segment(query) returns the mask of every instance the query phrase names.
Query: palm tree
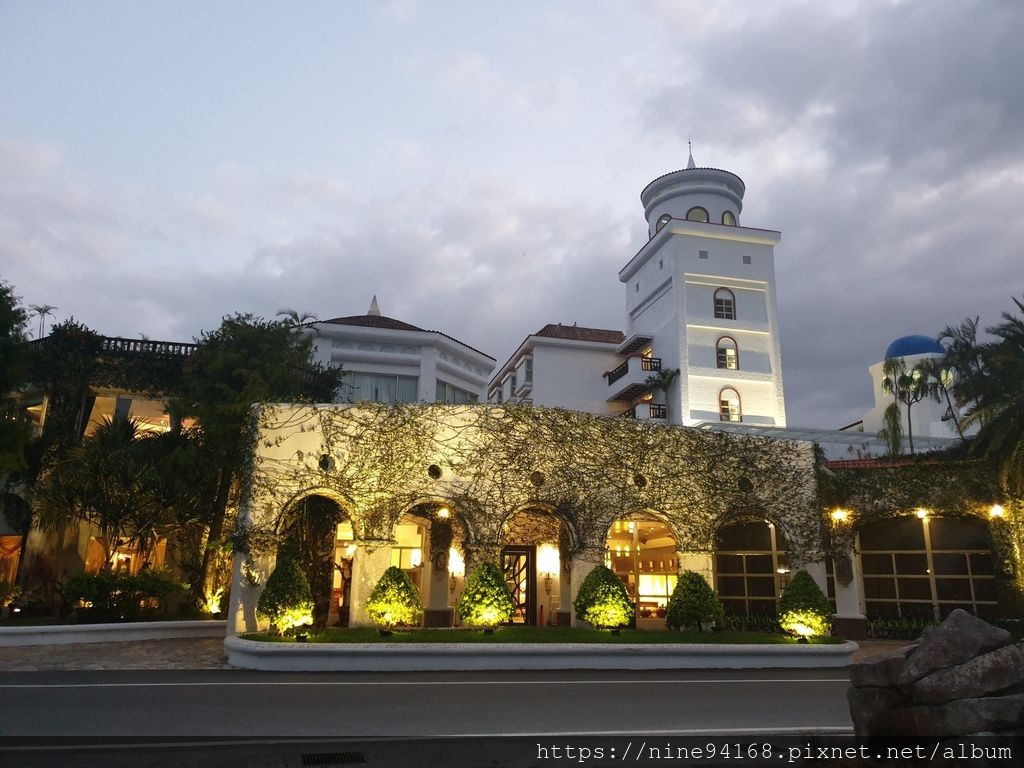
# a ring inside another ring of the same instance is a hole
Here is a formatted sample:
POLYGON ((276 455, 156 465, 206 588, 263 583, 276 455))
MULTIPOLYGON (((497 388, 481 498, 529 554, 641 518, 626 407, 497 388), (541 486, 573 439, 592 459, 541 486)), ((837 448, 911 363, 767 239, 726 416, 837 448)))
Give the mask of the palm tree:
POLYGON ((952 420, 960 439, 964 441, 964 433, 952 391, 955 376, 954 369, 945 364, 947 357, 938 358, 927 358, 921 361, 916 365, 914 370, 920 377, 920 385, 926 397, 940 403, 944 400, 947 405, 947 413, 952 420))
POLYGON ((56 310, 58 307, 46 304, 39 305, 30 305, 29 309, 33 312, 35 316, 39 317, 39 332, 37 338, 42 339, 45 328, 45 318, 52 315, 54 310, 56 310))
MULTIPOLYGON (((1024 490, 1024 318, 1003 312, 1001 324, 986 329, 996 340, 976 347, 978 365, 970 369, 967 375, 956 383, 954 390, 958 402, 969 405, 964 422, 965 428, 977 424, 980 430, 972 445, 973 451, 996 461, 1000 468, 1001 477, 1008 490, 1017 494, 1024 490)), ((1024 302, 1015 298, 1013 303, 1024 316, 1024 302)))
POLYGON ((276 313, 276 317, 282 317, 284 322, 291 326, 296 328, 311 322, 315 322, 319 319, 315 314, 307 312, 300 313, 295 309, 288 307, 280 308, 276 313))
POLYGON ((659 371, 658 373, 649 375, 645 381, 645 384, 652 389, 660 391, 664 393, 666 414, 666 422, 671 423, 669 408, 670 408, 670 400, 669 393, 680 373, 680 369, 667 369, 659 371))
POLYGON ((888 406, 883 416, 883 427, 879 434, 888 444, 890 455, 898 455, 901 449, 902 427, 900 415, 900 405, 906 405, 907 429, 910 454, 914 453, 911 412, 912 406, 922 400, 926 394, 922 373, 915 369, 907 373, 904 358, 887 358, 883 364, 882 391, 893 395, 893 403, 888 406))

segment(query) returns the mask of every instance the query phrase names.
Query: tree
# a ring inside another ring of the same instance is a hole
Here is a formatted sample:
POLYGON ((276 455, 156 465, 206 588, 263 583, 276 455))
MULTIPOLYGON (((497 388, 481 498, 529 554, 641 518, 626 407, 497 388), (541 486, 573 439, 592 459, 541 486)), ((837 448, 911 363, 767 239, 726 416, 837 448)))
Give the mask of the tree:
MULTIPOLYGON (((1024 317, 1004 312, 1001 324, 985 329, 996 338, 975 348, 979 364, 966 370, 966 375, 957 382, 954 389, 958 403, 968 407, 964 422, 965 428, 978 424, 979 430, 970 447, 972 452, 994 461, 998 464, 1004 485, 1010 492, 1018 495, 1024 491, 1024 317)), ((1020 313, 1024 315, 1024 302, 1015 298, 1014 303, 1020 313)))
POLYGON ((42 304, 40 305, 30 305, 29 309, 33 312, 34 316, 39 317, 39 331, 36 339, 43 339, 45 328, 45 318, 53 314, 53 310, 59 309, 55 305, 42 304))
POLYGON ((286 323, 292 327, 297 328, 312 322, 316 322, 318 318, 314 313, 304 312, 300 313, 296 310, 290 307, 285 307, 280 309, 276 312, 276 316, 282 318, 282 322, 286 323))
POLYGON ((893 395, 893 403, 889 405, 883 415, 883 427, 879 434, 888 444, 890 455, 898 455, 902 448, 902 421, 900 411, 900 404, 906 405, 907 431, 910 453, 914 453, 911 413, 912 406, 922 400, 926 394, 922 372, 916 369, 908 372, 903 358, 889 357, 883 362, 883 377, 881 385, 883 392, 893 395))
POLYGON ((666 624, 671 629, 682 629, 688 626, 700 631, 707 625, 722 624, 725 614, 723 606, 703 575, 693 571, 684 571, 679 577, 669 601, 666 616, 666 624))
POLYGON ((422 603, 419 593, 407 574, 396 566, 390 566, 383 574, 366 600, 365 608, 370 617, 380 629, 389 630, 396 625, 412 626, 419 624, 422 616, 422 603))
POLYGON ((606 566, 598 565, 584 578, 574 603, 574 607, 577 617, 599 628, 616 628, 628 625, 634 616, 634 608, 624 584, 620 578, 606 566))
MULTIPOLYGON (((20 299, 8 283, 0 280, 0 397, 5 397, 25 381, 27 358, 25 344, 26 311, 20 306, 20 299)), ((17 410, 14 403, 5 401, 0 411, 0 475, 23 468, 24 464, 24 449, 28 436, 28 428, 23 419, 17 417, 17 410)))
POLYGON ((456 608, 463 624, 469 626, 490 629, 510 621, 515 611, 516 605, 505 579, 504 573, 495 563, 484 562, 472 570, 468 578, 463 592, 458 601, 456 608))
POLYGON ((217 473, 216 492, 210 500, 207 514, 208 534, 199 569, 200 579, 192 585, 196 597, 202 599, 213 593, 211 582, 212 563, 218 551, 223 551, 225 523, 229 503, 236 488, 245 458, 252 447, 247 427, 253 404, 264 402, 328 402, 333 400, 340 383, 341 370, 310 363, 311 340, 295 332, 287 321, 269 321, 247 314, 225 316, 218 330, 204 333, 198 340, 198 347, 183 368, 180 394, 171 400, 169 410, 178 417, 192 416, 198 420, 210 466, 217 473))
POLYGON ((679 368, 662 370, 655 374, 651 374, 645 381, 646 385, 651 388, 660 391, 664 394, 666 413, 666 421, 671 422, 669 410, 670 408, 670 399, 669 394, 676 380, 680 374, 679 368))

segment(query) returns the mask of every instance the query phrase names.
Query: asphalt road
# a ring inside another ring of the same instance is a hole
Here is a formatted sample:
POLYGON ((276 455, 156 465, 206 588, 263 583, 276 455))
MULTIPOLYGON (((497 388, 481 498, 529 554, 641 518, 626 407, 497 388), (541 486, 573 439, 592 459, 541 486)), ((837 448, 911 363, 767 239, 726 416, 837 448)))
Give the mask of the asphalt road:
POLYGON ((634 739, 711 738, 723 743, 741 736, 775 737, 796 732, 847 733, 851 726, 845 696, 848 683, 844 670, 701 670, 697 671, 416 674, 344 674, 262 673, 233 670, 171 671, 0 673, 0 765, 92 765, 70 759, 91 752, 100 765, 171 765, 164 762, 135 762, 142 754, 158 757, 193 749, 191 765, 232 765, 232 754, 245 765, 292 765, 271 755, 297 757, 300 751, 339 755, 352 747, 317 747, 316 740, 369 740, 378 754, 386 743, 400 764, 441 765, 469 765, 465 760, 436 762, 427 758, 467 749, 486 753, 536 744, 584 743, 594 745, 614 735, 620 752, 634 739), (152 737, 156 742, 122 764, 126 752, 104 753, 103 748, 122 739, 143 743, 152 737), (69 748, 34 763, 23 745, 69 748), (213 739, 233 742, 198 750, 188 744, 213 739), (271 745, 278 737, 305 743, 302 747, 271 745), (215 762, 202 762, 196 755, 220 755, 215 762))

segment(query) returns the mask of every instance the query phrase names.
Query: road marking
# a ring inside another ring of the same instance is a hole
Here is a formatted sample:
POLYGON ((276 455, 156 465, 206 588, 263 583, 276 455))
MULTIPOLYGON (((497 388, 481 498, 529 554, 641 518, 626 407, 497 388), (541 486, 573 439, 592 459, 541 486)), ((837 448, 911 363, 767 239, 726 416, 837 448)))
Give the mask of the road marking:
POLYGON ((304 739, 289 737, 262 739, 219 739, 188 741, 150 742, 119 742, 115 738, 104 744, 30 745, 4 746, 0 742, 0 752, 46 752, 108 750, 113 747, 119 750, 147 750, 154 749, 259 746, 276 746, 326 744, 354 744, 433 741, 438 740, 502 738, 575 738, 598 737, 608 739, 642 737, 713 737, 726 734, 756 737, 765 736, 853 735, 853 728, 845 726, 826 726, 814 725, 803 727, 748 728, 728 728, 609 732, 603 731, 530 732, 514 733, 477 733, 374 737, 358 736, 313 737, 304 739))
POLYGON ((383 687, 400 686, 498 686, 527 685, 531 686, 548 685, 564 686, 575 685, 635 685, 640 682, 646 685, 744 684, 763 683, 840 683, 849 684, 848 678, 744 679, 664 680, 646 680, 641 678, 618 680, 518 680, 484 681, 238 681, 131 682, 11 684, 0 684, 1 689, 127 688, 171 687, 262 686, 297 686, 360 687, 379 686, 383 687))

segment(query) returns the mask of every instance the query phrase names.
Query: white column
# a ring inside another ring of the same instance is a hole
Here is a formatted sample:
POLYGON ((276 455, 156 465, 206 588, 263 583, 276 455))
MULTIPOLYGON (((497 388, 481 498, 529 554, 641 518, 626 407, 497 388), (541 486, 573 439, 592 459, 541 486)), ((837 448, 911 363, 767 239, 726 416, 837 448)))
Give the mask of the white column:
POLYGON ((438 349, 432 346, 421 346, 419 378, 418 389, 420 402, 431 403, 436 402, 437 363, 438 349))
POLYGON ((866 618, 864 611, 861 564, 856 554, 852 538, 837 551, 834 561, 834 572, 836 607, 835 629, 837 634, 848 639, 863 639, 866 635, 866 618))
POLYGON ((714 586, 714 559, 713 554, 709 552, 691 551, 677 551, 678 566, 677 572, 681 574, 685 571, 692 571, 701 574, 705 579, 709 585, 714 586))

